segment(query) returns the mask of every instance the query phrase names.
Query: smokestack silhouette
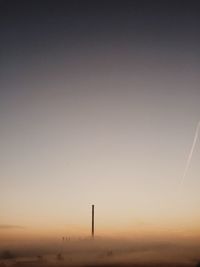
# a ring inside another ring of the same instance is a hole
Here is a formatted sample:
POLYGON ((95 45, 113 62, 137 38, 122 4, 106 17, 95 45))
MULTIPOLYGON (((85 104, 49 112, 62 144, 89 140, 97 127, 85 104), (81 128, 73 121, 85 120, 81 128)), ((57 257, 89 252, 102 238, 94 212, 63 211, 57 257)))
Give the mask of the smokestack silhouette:
POLYGON ((94 205, 92 205, 92 230, 91 235, 92 233, 92 238, 94 238, 94 205))

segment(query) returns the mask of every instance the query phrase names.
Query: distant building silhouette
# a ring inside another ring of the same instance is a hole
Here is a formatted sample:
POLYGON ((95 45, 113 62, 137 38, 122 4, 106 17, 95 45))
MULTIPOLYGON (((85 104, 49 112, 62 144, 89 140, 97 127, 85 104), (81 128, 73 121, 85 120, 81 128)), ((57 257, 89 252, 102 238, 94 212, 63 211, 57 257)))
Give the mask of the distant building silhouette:
POLYGON ((92 238, 94 238, 94 205, 92 205, 92 230, 91 235, 92 233, 92 238))

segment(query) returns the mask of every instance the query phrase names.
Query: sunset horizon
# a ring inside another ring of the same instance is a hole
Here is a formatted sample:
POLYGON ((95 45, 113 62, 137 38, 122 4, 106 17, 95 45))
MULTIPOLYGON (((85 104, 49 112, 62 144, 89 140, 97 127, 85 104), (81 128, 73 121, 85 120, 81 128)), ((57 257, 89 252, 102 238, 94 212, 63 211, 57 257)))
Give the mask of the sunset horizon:
MULTIPOLYGON (((200 87, 199 63, 200 47, 199 36, 200 20, 199 16, 200 6, 198 1, 142 0, 125 1, 33 0, 1 0, 0 5, 1 52, 0 69, 0 148, 0 255, 4 258, 11 258, 10 247, 15 247, 18 257, 22 257, 23 253, 18 251, 17 246, 24 249, 28 243, 40 248, 43 241, 48 264, 51 260, 53 248, 62 247, 56 258, 65 264, 64 258, 69 260, 67 267, 75 260, 84 265, 91 255, 90 250, 99 255, 94 261, 114 258, 117 263, 123 250, 123 262, 127 258, 130 264, 139 259, 163 259, 171 257, 181 263, 180 250, 185 256, 183 262, 193 266, 200 260, 198 247, 200 243, 200 177, 200 87), (94 223, 92 223, 92 205, 94 205, 94 223)), ((12 266, 13 262, 7 262, 12 266)))

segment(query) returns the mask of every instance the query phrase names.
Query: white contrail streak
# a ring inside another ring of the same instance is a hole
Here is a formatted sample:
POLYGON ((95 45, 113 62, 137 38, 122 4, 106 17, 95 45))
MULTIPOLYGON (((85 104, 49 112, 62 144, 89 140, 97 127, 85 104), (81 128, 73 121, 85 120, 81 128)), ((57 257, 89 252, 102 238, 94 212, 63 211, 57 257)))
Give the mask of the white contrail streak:
POLYGON ((200 120, 197 125, 193 141, 190 152, 188 156, 186 164, 182 178, 180 182, 180 188, 181 188, 185 179, 187 172, 189 168, 193 153, 195 148, 196 142, 198 138, 200 127, 200 120))

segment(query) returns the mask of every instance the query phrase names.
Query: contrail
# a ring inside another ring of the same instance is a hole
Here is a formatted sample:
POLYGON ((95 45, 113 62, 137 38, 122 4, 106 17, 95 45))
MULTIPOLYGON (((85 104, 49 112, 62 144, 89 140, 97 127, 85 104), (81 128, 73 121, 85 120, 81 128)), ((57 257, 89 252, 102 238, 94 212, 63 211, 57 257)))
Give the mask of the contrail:
POLYGON ((198 138, 200 127, 200 120, 197 125, 193 141, 190 152, 188 156, 186 164, 182 178, 180 182, 180 186, 179 184, 180 188, 181 188, 185 179, 187 172, 189 168, 193 153, 195 148, 196 142, 198 138))

